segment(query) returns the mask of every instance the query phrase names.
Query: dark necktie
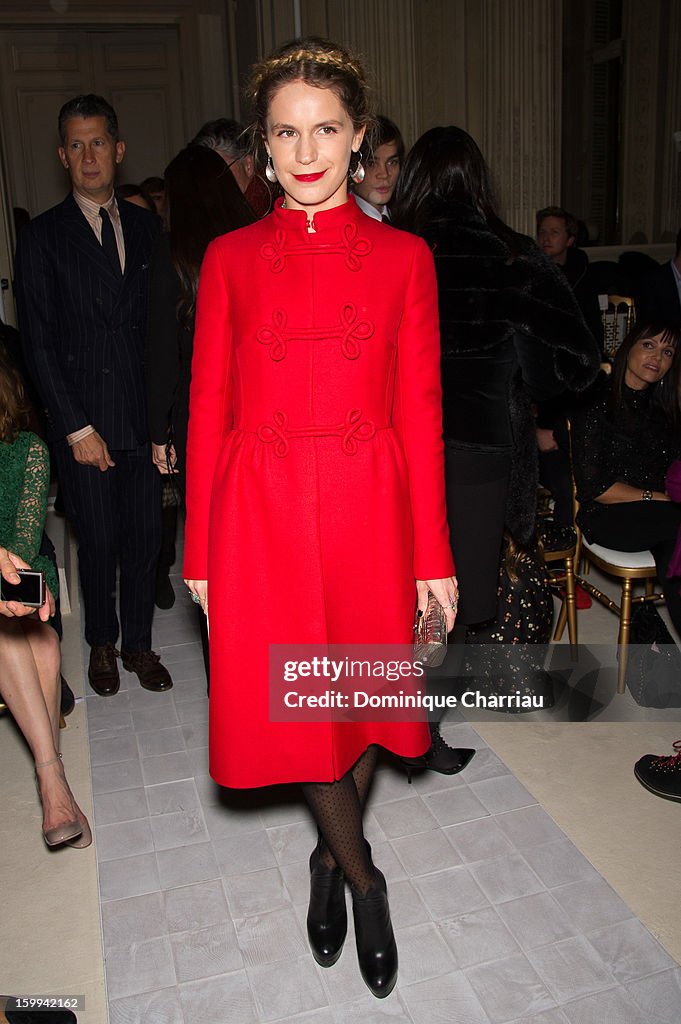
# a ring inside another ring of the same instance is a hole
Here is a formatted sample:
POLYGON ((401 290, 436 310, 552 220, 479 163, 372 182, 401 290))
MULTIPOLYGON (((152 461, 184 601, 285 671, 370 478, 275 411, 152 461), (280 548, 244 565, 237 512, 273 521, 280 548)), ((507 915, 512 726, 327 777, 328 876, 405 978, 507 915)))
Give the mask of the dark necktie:
POLYGON ((121 275, 121 268, 115 234, 112 222, 109 214, 105 207, 100 207, 99 212, 102 222, 102 235, 101 242, 103 250, 116 272, 121 275))

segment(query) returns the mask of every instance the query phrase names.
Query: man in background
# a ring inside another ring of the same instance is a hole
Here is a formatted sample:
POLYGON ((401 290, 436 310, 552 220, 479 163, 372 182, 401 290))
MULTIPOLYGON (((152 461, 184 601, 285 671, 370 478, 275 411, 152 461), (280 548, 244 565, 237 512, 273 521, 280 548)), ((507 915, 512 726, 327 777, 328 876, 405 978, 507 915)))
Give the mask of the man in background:
POLYGON ((191 141, 189 145, 200 145, 214 150, 225 162, 233 175, 241 191, 258 217, 264 215, 271 206, 271 194, 262 178, 255 174, 255 161, 250 149, 248 134, 236 120, 220 118, 205 123, 191 141))
MULTIPOLYGON (((148 199, 153 205, 161 221, 165 223, 166 215, 166 193, 165 182, 163 178, 156 176, 152 176, 144 179, 139 186, 140 191, 144 197, 148 199)), ((130 198, 130 196, 126 196, 123 198, 130 198)))
POLYGON ((399 129, 395 123, 383 115, 376 117, 376 127, 371 139, 365 139, 360 150, 360 157, 364 171, 363 179, 354 183, 352 190, 358 205, 363 212, 376 220, 390 220, 389 208, 397 183, 405 154, 405 146, 399 129))
POLYGON ((66 512, 78 532, 80 577, 83 595, 86 640, 90 646, 88 677, 93 690, 104 697, 119 690, 116 643, 120 632, 116 606, 116 572, 119 567, 121 656, 125 669, 136 673, 143 688, 160 692, 173 686, 169 674, 151 647, 155 576, 160 540, 160 479, 152 464, 147 427, 143 364, 149 257, 158 228, 155 216, 128 202, 117 203, 113 188, 116 169, 125 154, 114 109, 102 98, 88 93, 64 103, 59 115, 59 159, 71 178, 72 191, 63 202, 31 221, 19 237, 17 252, 17 292, 22 345, 26 365, 44 405, 66 512))
MULTIPOLYGON (((551 523, 545 521, 542 525, 542 541, 547 551, 568 547, 574 542, 571 476, 567 427, 567 417, 573 402, 573 396, 567 393, 557 399, 538 404, 536 425, 539 465, 539 480, 551 493, 554 499, 553 518, 551 523)), ((560 206, 550 206, 536 212, 537 244, 544 254, 563 274, 573 293, 588 326, 602 351, 603 333, 598 296, 589 283, 587 274, 589 263, 587 255, 576 246, 578 227, 576 219, 560 206)), ((578 587, 577 608, 589 607, 592 599, 578 587)))
POLYGON ((601 348, 603 343, 603 331, 598 296, 588 280, 589 261, 585 252, 577 247, 578 224, 576 219, 563 208, 556 206, 550 206, 537 212, 536 217, 537 232, 536 237, 538 246, 551 262, 559 268, 564 275, 573 293, 588 327, 601 348))

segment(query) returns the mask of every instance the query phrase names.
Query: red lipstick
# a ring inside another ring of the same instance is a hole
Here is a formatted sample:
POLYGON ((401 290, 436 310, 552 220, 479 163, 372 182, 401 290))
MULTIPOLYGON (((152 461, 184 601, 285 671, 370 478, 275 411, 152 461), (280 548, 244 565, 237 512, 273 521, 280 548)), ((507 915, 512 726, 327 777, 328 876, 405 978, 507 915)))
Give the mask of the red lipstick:
POLYGON ((298 175, 292 175, 296 180, 302 182, 313 182, 317 181, 322 178, 326 171, 322 171, 317 173, 298 175))

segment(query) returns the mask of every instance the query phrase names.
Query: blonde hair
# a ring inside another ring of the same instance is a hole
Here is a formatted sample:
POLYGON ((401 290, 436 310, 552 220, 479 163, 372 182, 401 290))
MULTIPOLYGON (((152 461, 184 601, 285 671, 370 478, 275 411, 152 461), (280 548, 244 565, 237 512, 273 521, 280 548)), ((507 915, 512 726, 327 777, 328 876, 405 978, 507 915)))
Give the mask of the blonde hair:
POLYGON ((353 123, 355 131, 373 124, 370 89, 366 74, 359 60, 342 47, 328 40, 316 37, 292 40, 280 48, 267 58, 253 66, 246 94, 252 101, 255 109, 256 127, 261 133, 265 132, 266 121, 271 99, 278 89, 292 81, 301 81, 318 88, 330 88, 335 92, 353 123))

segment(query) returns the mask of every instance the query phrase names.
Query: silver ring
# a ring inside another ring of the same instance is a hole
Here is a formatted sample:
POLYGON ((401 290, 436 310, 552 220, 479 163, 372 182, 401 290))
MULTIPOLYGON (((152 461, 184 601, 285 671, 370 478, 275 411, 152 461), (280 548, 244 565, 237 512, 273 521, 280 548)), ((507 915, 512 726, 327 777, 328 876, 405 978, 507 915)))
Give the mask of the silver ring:
POLYGON ((190 595, 193 602, 200 605, 201 603, 201 599, 195 594, 191 592, 190 591, 190 595))

